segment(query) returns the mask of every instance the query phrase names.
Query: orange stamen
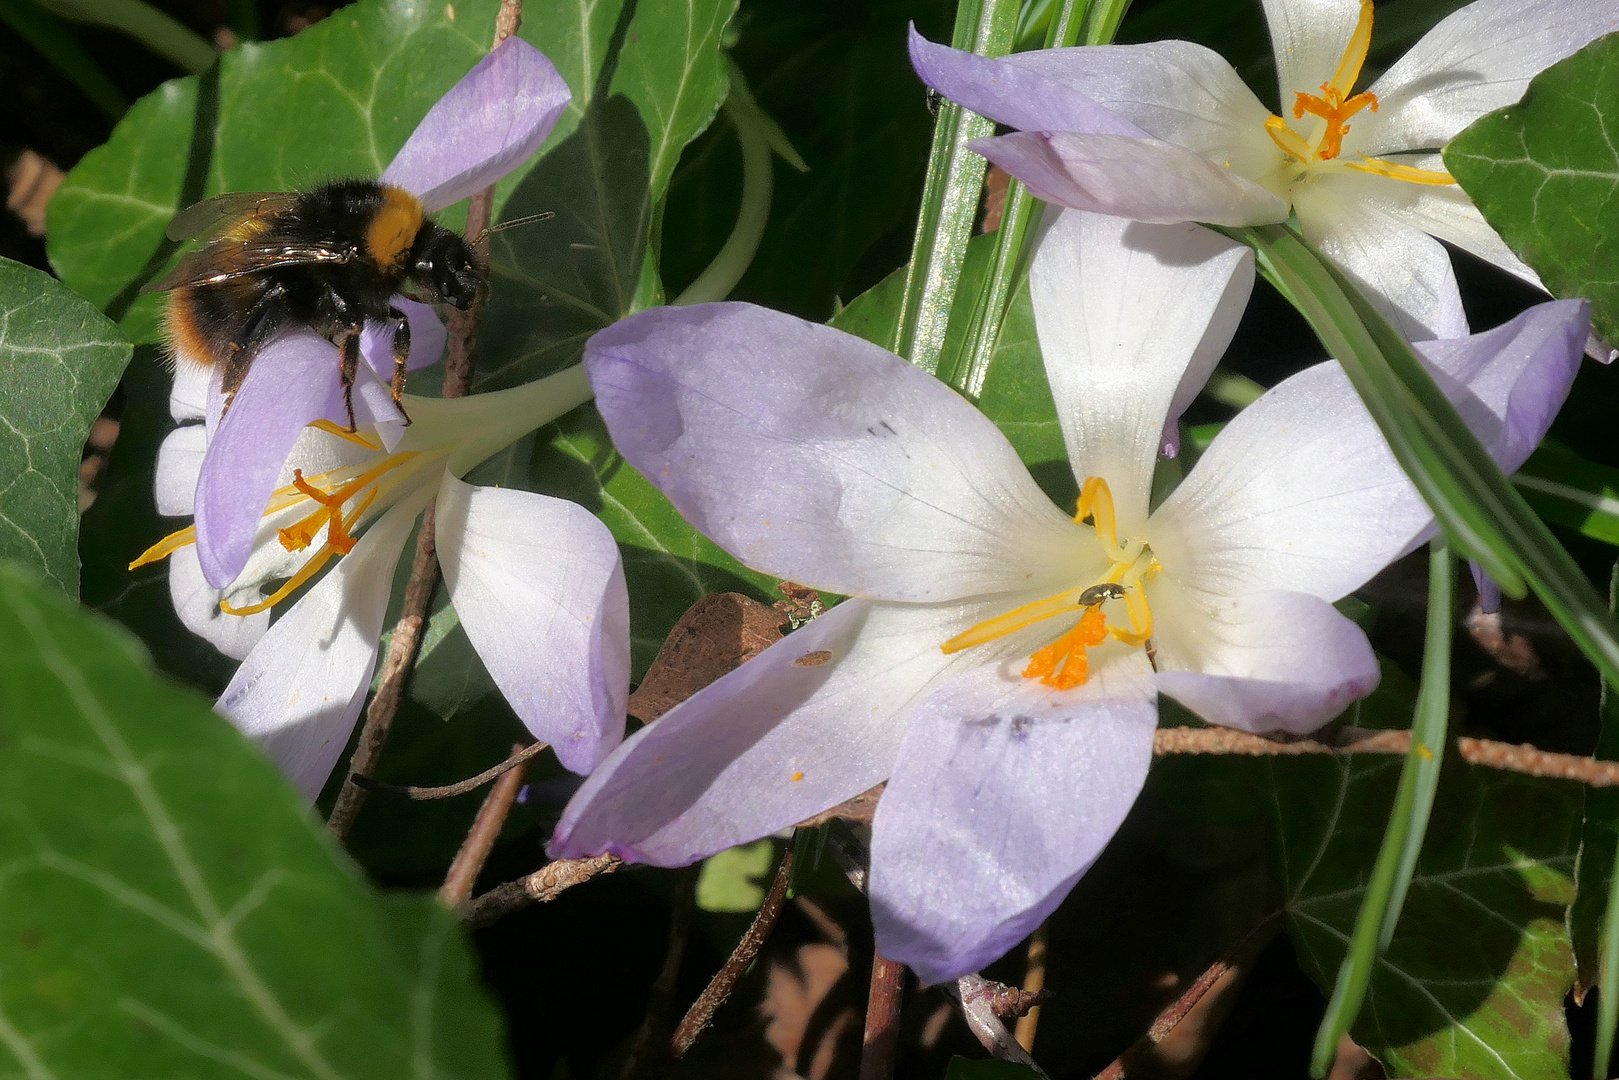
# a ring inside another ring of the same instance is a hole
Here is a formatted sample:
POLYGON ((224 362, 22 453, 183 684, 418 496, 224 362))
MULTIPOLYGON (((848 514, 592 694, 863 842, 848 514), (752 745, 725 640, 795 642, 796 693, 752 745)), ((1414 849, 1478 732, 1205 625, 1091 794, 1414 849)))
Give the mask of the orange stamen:
POLYGON ((1061 690, 1070 689, 1085 683, 1088 673, 1086 648, 1098 645, 1107 640, 1108 632, 1105 616, 1099 606, 1087 608, 1073 628, 1049 645, 1034 653, 1022 674, 1026 678, 1038 678, 1042 684, 1061 690))
MULTIPOLYGON (((259 602, 243 608, 236 608, 224 601, 220 601, 220 610, 227 615, 248 616, 269 609, 280 602, 312 578, 338 551, 332 544, 328 543, 313 555, 298 572, 267 598, 259 602)), ((340 526, 346 532, 352 528, 377 495, 374 489, 363 496, 354 510, 340 526)))
POLYGON ((1339 155, 1344 136, 1352 129, 1345 121, 1368 106, 1375 113, 1380 106, 1375 95, 1367 92, 1344 99, 1338 90, 1329 84, 1323 84, 1321 88, 1323 93, 1320 97, 1298 91, 1293 112, 1296 119, 1302 119, 1307 112, 1327 120, 1326 129, 1314 152, 1314 158, 1321 160, 1331 160, 1339 155))
POLYGON ((127 569, 132 571, 142 566, 162 560, 183 547, 196 543, 196 526, 189 526, 167 536, 149 548, 136 559, 130 563, 127 569))

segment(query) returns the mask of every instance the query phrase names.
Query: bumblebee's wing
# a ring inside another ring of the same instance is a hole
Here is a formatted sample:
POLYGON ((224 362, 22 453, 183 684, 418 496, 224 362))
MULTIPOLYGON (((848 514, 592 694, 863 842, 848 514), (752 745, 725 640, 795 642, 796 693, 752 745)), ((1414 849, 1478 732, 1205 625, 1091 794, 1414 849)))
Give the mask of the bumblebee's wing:
POLYGON ((354 245, 317 242, 293 242, 272 238, 224 239, 213 240, 201 248, 184 256, 169 273, 143 287, 141 293, 160 292, 180 288, 214 284, 276 268, 313 264, 336 265, 346 263, 358 256, 354 245))
POLYGON ((290 209, 299 197, 295 192, 236 192, 209 198, 181 210, 166 227, 165 233, 169 240, 211 239, 246 218, 268 216, 290 209))

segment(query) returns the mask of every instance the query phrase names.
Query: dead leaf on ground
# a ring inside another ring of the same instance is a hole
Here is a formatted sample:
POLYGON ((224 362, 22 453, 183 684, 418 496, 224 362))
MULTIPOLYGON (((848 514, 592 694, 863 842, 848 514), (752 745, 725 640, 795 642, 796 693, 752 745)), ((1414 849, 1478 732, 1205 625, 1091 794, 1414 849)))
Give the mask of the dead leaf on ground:
POLYGON ((653 721, 686 698, 736 668, 782 638, 783 613, 737 592, 706 595, 689 608, 674 626, 640 684, 628 701, 628 713, 645 722, 653 721))

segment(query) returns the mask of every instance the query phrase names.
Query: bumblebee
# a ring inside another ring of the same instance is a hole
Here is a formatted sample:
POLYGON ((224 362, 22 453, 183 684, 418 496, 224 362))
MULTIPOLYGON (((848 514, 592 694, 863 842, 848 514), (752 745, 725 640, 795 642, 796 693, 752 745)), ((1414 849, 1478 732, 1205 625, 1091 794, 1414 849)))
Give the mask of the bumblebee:
POLYGON ((221 367, 227 410, 260 348, 291 326, 309 327, 336 345, 350 431, 356 429, 351 392, 361 356, 361 331, 367 320, 394 326, 392 396, 397 406, 403 393, 410 342, 409 322, 392 300, 397 295, 465 310, 487 289, 487 273, 463 237, 429 220, 419 199, 403 189, 373 180, 335 180, 305 192, 228 194, 200 202, 177 214, 166 230, 171 241, 202 240, 172 271, 142 291, 169 291, 165 321, 172 356, 221 367))

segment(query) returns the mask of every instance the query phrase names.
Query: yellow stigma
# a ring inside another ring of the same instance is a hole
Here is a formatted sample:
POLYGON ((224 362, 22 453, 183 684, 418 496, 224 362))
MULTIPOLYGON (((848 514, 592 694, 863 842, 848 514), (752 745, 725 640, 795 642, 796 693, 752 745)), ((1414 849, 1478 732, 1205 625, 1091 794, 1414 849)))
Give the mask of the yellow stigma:
POLYGON ((940 646, 949 655, 993 641, 1041 621, 1080 612, 1079 620, 1049 644, 1033 653, 1023 675, 1060 690, 1082 685, 1088 677, 1087 649, 1104 643, 1110 635, 1132 647, 1144 644, 1152 635, 1154 622, 1141 582, 1157 573, 1160 567, 1147 545, 1134 541, 1121 545, 1118 540, 1115 510, 1109 487, 1101 477, 1090 477, 1083 482, 1074 520, 1082 524, 1088 517, 1093 524, 1096 539, 1110 563, 1106 572, 1093 583, 1077 586, 975 625, 940 646), (1129 626, 1108 626, 1104 608, 1106 603, 1123 599, 1129 626))
MULTIPOLYGON (((1362 110, 1379 111, 1379 99, 1371 92, 1351 93, 1361 74, 1370 46, 1373 22, 1373 0, 1362 0, 1357 23, 1338 66, 1330 80, 1320 86, 1320 95, 1296 91, 1292 112, 1294 120, 1303 120, 1308 114, 1323 121, 1319 133, 1311 140, 1298 133, 1281 116, 1271 115, 1264 123, 1266 133, 1283 153, 1301 167, 1336 160, 1341 154, 1344 137, 1351 130, 1350 119, 1362 110)), ((1360 162, 1343 162, 1345 167, 1418 184, 1445 185, 1456 183, 1446 171, 1421 169, 1360 155, 1360 162)))

